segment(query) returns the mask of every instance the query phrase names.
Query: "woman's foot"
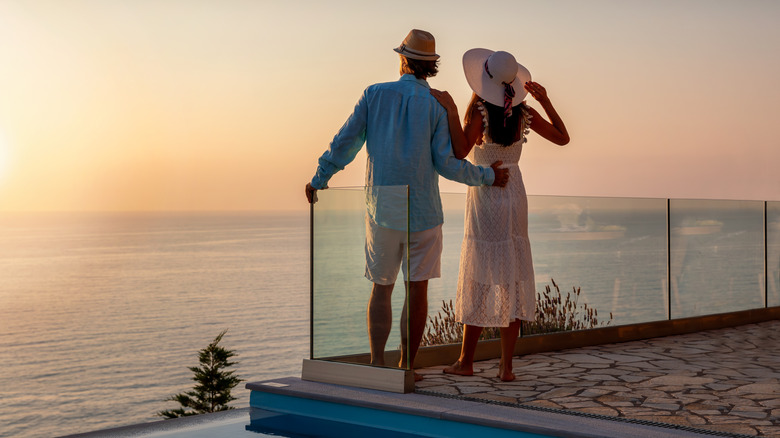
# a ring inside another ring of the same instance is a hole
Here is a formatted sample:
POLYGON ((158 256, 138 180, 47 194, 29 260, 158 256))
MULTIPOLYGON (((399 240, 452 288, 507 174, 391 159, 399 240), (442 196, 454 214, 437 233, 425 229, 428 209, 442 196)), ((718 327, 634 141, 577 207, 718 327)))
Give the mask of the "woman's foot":
POLYGON ((508 368, 505 364, 503 358, 499 363, 499 370, 496 376, 502 381, 507 382, 515 380, 516 376, 512 373, 512 367, 511 358, 509 361, 508 368))
POLYGON ((460 362, 461 361, 457 361, 452 365, 443 369, 444 374, 451 374, 465 376, 473 376, 473 365, 469 365, 467 366, 460 362))
POLYGON ((512 381, 516 379, 516 377, 511 370, 500 370, 497 376, 501 381, 508 382, 512 381))

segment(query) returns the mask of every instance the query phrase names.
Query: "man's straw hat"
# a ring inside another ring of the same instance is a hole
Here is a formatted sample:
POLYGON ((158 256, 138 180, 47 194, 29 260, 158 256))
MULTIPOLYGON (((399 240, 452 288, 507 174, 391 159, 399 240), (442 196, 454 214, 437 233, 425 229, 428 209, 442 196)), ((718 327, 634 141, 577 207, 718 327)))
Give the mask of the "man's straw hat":
POLYGON ((431 61, 437 60, 440 56, 435 53, 435 40, 432 34, 424 30, 413 29, 408 34, 399 47, 392 49, 396 52, 408 58, 420 60, 431 61))

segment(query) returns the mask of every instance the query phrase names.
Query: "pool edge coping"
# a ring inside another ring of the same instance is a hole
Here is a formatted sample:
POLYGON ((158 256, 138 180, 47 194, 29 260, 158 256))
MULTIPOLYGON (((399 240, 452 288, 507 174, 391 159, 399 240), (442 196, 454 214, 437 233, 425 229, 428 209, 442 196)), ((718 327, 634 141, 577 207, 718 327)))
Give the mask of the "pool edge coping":
MULTIPOLYGON (((524 432, 568 438, 617 438, 651 436, 662 438, 698 437, 713 436, 712 432, 676 429, 659 425, 625 422, 607 418, 597 418, 537 410, 526 410, 516 407, 456 398, 444 398, 426 394, 412 393, 403 394, 302 380, 294 376, 264 381, 247 383, 246 388, 253 391, 386 411, 524 432)), ((251 400, 249 406, 270 409, 266 406, 253 406, 251 400)))

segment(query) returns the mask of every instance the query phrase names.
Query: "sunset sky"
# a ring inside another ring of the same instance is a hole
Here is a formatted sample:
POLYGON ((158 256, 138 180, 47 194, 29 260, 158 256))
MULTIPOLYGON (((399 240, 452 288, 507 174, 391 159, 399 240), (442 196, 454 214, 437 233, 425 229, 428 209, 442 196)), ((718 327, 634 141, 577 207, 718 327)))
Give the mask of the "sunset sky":
MULTIPOLYGON (((520 162, 529 194, 780 200, 780 142, 776 131, 780 117, 780 2, 771 0, 563 1, 420 2, 203 0, 0 0, 0 211, 69 210, 293 210, 307 208, 302 188, 315 172, 317 159, 350 113, 363 89, 372 83, 390 81, 398 78, 398 56, 393 50, 413 27, 433 32, 441 59, 439 75, 429 81, 433 87, 448 90, 462 109, 470 96, 461 65, 461 55, 473 46, 510 51, 546 89, 570 131, 572 143, 561 149, 532 134, 520 162)), ((362 185, 366 158, 362 153, 346 170, 332 179, 330 186, 362 185)), ((442 191, 464 191, 457 183, 442 183, 442 191)))

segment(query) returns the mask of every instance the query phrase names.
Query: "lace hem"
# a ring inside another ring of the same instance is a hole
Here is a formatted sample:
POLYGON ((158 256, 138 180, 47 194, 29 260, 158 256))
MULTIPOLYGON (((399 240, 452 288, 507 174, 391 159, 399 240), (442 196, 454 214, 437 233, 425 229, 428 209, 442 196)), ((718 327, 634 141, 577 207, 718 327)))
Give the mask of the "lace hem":
POLYGON ((528 283, 524 281, 497 285, 483 284, 476 282, 460 282, 455 307, 455 317, 460 323, 483 327, 507 327, 512 322, 518 319, 532 322, 535 318, 536 305, 535 300, 535 291, 528 287, 528 283))
POLYGON ((524 281, 534 284, 534 275, 530 243, 526 238, 518 236, 510 240, 505 240, 496 242, 476 240, 465 236, 461 250, 462 255, 459 265, 459 280, 466 281, 473 281, 483 284, 510 284, 514 282, 524 281))

